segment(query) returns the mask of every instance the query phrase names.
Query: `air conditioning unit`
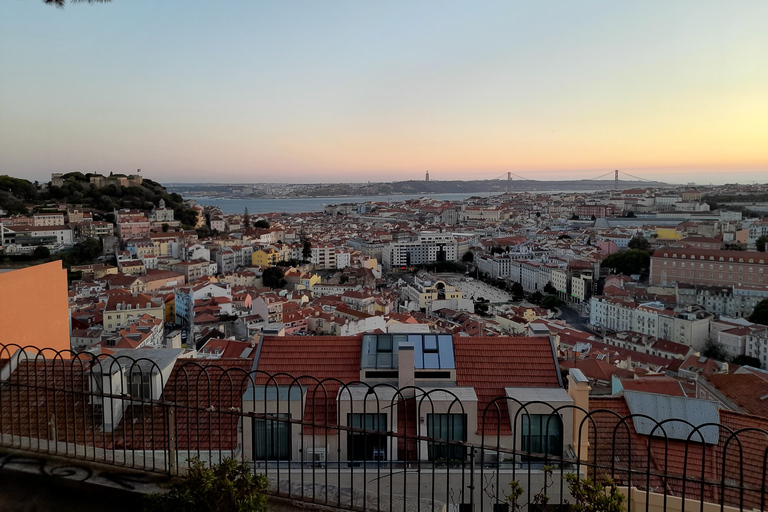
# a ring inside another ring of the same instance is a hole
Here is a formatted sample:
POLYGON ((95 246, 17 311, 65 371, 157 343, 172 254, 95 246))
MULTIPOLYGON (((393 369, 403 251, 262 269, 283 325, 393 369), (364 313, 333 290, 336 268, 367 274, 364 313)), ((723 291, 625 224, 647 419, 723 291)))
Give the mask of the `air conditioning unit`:
POLYGON ((305 460, 317 464, 321 464, 326 462, 326 448, 319 448, 308 448, 306 451, 305 460))

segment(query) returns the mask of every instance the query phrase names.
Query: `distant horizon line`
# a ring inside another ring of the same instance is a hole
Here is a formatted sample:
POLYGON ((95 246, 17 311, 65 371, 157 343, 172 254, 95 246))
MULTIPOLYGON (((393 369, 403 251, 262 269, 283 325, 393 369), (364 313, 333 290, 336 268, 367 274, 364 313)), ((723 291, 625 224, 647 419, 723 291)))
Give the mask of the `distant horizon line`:
MULTIPOLYGON (((181 181, 177 182, 167 181, 163 181, 164 184, 173 185, 259 185, 263 184, 272 185, 366 185, 415 182, 420 183, 463 182, 505 182, 508 180, 501 178, 483 179, 466 180, 456 179, 446 180, 430 179, 429 181, 413 179, 405 180, 377 181, 359 181, 317 182, 245 182, 223 181, 219 182, 207 181, 181 181)), ((545 183, 572 182, 614 183, 613 179, 600 180, 588 179, 516 179, 511 181, 518 183, 523 182, 545 183)), ((655 180, 630 180, 620 179, 619 182, 632 183, 641 183, 646 182, 650 184, 675 185, 687 185, 684 183, 677 183, 663 182, 655 180)), ((149 177, 150 180, 159 181, 149 177)))

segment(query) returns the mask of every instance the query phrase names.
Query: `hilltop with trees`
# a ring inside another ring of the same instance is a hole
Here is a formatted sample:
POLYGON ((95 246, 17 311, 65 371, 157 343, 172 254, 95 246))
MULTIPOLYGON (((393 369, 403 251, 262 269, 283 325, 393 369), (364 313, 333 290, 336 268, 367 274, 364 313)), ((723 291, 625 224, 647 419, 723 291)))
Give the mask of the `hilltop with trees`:
POLYGON ((106 212, 124 208, 143 210, 150 210, 158 204, 161 199, 165 201, 166 207, 173 210, 176 219, 186 226, 195 226, 197 213, 184 205, 183 197, 176 193, 169 193, 161 184, 145 178, 140 185, 127 187, 114 185, 98 187, 88 182, 88 175, 80 172, 70 172, 62 176, 63 182, 62 186, 42 186, 35 182, 8 176, 0 176, 0 209, 4 209, 10 214, 28 214, 32 211, 44 209, 52 204, 67 203, 106 212))

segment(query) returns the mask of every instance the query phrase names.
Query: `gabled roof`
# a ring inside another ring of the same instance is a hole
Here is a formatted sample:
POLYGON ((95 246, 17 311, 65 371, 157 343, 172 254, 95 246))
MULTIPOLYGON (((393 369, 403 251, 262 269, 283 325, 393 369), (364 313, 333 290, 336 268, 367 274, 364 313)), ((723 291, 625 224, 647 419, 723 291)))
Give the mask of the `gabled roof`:
MULTIPOLYGON (((505 387, 562 387, 559 369, 548 337, 468 337, 454 336, 454 344, 457 386, 473 387, 478 398, 478 430, 483 431, 482 418, 485 407, 495 398, 505 396, 505 387)), ((511 433, 505 401, 499 401, 503 421, 500 426, 500 433, 507 436, 511 433)), ((494 434, 496 426, 495 415, 494 420, 485 427, 485 434, 494 434)))
MULTIPOLYGON (((362 336, 350 337, 326 336, 265 336, 260 342, 256 357, 256 369, 272 375, 286 373, 296 377, 314 377, 298 379, 300 384, 307 387, 307 397, 304 414, 305 421, 331 425, 337 425, 337 412, 336 396, 341 383, 350 383, 359 379, 362 336)), ((288 377, 279 377, 272 381, 281 386, 288 386, 294 381, 288 377)), ((255 377, 255 385, 265 385, 268 379, 260 374, 255 377)), ((311 431, 313 427, 305 426, 305 432, 311 431)))

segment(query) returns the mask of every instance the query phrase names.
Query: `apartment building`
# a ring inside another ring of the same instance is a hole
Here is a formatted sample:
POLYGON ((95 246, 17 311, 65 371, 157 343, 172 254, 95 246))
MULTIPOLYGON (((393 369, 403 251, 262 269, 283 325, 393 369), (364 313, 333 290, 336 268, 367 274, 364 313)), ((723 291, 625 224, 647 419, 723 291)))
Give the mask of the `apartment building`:
POLYGON ((146 314, 157 319, 164 320, 165 310, 163 301, 146 294, 125 292, 120 292, 111 294, 106 303, 103 315, 103 323, 105 332, 114 332, 126 326, 134 320, 139 318, 146 314))
POLYGON ((65 223, 65 218, 64 213, 58 212, 53 213, 37 213, 33 215, 33 225, 38 227, 41 226, 63 226, 65 223))
POLYGON ((417 265, 443 261, 458 261, 458 246, 456 238, 451 234, 447 233, 427 232, 421 232, 417 241, 402 241, 392 242, 383 248, 381 257, 382 267, 387 269, 417 265))
POLYGON ((691 346, 698 350, 703 349, 706 342, 709 338, 709 328, 713 315, 699 306, 671 309, 658 302, 638 303, 602 297, 592 297, 590 301, 590 323, 599 328, 616 332, 630 331, 691 346))
POLYGON ((729 286, 738 284, 753 285, 768 285, 768 253, 744 251, 726 251, 694 248, 668 247, 657 249, 651 257, 649 284, 654 285, 671 286, 677 283, 720 286, 729 286))
POLYGON ((755 285, 735 284, 728 286, 712 286, 678 283, 675 288, 678 306, 687 306, 697 304, 709 311, 718 315, 724 315, 732 317, 748 317, 760 301, 768 298, 768 285, 755 285))

